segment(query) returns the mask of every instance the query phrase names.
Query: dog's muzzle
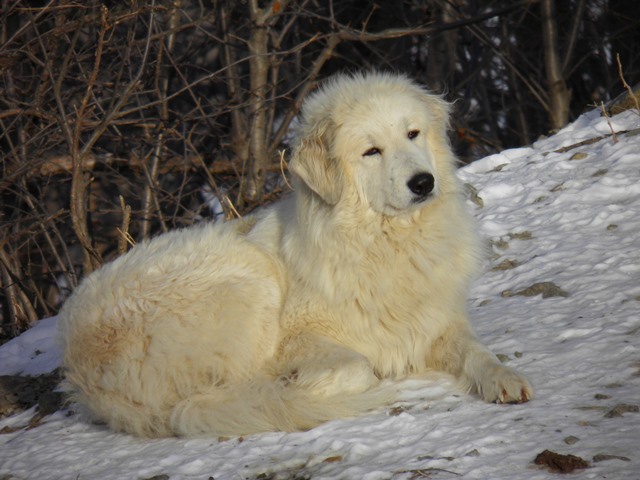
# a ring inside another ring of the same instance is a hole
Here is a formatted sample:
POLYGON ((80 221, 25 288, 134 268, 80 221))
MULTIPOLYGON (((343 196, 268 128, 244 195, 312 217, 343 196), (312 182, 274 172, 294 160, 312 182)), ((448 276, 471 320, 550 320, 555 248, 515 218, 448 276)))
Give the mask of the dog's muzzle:
POLYGON ((419 173, 413 176, 407 183, 408 188, 415 196, 412 201, 414 203, 420 202, 426 199, 431 194, 434 189, 435 183, 435 179, 433 175, 425 172, 426 173, 419 173))

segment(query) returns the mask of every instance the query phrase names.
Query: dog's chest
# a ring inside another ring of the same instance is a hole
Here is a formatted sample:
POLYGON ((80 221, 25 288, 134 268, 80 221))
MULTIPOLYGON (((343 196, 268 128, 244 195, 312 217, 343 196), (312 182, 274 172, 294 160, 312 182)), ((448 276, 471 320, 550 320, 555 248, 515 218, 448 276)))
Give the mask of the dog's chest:
POLYGON ((345 262, 334 264, 325 280, 326 284, 319 285, 302 281, 293 283, 288 311, 289 322, 300 323, 298 327, 314 330, 366 356, 381 376, 397 376, 425 368, 426 352, 445 324, 450 314, 448 306, 450 293, 445 290, 451 286, 451 279, 446 279, 450 267, 443 257, 435 261, 417 250, 408 249, 392 256, 373 250, 362 252, 358 262, 345 262))

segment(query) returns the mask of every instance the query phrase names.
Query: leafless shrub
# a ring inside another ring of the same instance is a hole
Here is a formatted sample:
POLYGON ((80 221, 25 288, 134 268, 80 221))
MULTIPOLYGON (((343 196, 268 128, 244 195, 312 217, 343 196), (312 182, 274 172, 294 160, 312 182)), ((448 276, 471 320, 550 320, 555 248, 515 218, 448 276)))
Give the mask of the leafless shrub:
MULTIPOLYGON (((268 178, 280 175, 281 164, 278 152, 303 97, 313 88, 321 70, 340 42, 356 39, 360 33, 338 23, 331 10, 311 15, 306 9, 308 2, 273 1, 261 8, 256 1, 235 5, 225 2, 200 3, 180 0, 172 2, 140 2, 107 4, 100 2, 12 2, 3 16, 1 58, 4 88, 0 118, 3 174, 0 186, 3 197, 1 260, 4 336, 17 334, 40 316, 54 313, 66 291, 73 289, 82 275, 86 275, 134 243, 157 232, 187 225, 210 215, 201 195, 206 184, 221 200, 226 217, 243 213, 266 201, 284 187, 264 188, 268 178), (327 32, 317 33, 306 26, 323 23, 327 32)), ((412 30, 394 31, 393 36, 410 35, 412 30)))

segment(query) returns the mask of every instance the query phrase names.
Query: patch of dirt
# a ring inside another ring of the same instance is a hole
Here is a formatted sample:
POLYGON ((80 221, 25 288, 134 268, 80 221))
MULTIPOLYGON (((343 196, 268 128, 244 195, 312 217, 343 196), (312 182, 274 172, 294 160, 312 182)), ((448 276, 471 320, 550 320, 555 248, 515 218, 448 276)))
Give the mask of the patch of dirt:
POLYGON ((612 409, 603 416, 606 418, 610 418, 621 417, 625 413, 636 413, 640 412, 640 407, 637 405, 622 404, 618 404, 612 409))
POLYGON ((388 411, 388 415, 391 416, 397 416, 409 410, 410 408, 411 407, 403 406, 397 406, 392 408, 388 411))
POLYGON ((461 474, 448 470, 437 468, 427 468, 423 469, 409 470, 404 470, 396 472, 402 474, 411 474, 408 480, 429 479, 433 478, 440 474, 443 474, 449 477, 452 475, 457 476, 461 476, 461 474))
POLYGON ((576 443, 580 440, 578 437, 572 436, 568 436, 564 438, 564 443, 566 443, 568 445, 572 445, 576 443))
POLYGON ((571 473, 579 469, 589 468, 589 462, 588 462, 580 457, 572 455, 564 455, 549 450, 545 450, 537 455, 534 461, 535 464, 547 467, 551 472, 558 473, 571 473))
POLYGON ((4 418, 28 409, 35 405, 39 406, 35 421, 60 409, 63 403, 64 397, 63 393, 55 391, 61 380, 59 369, 51 373, 32 377, 13 375, 6 375, 0 376, 0 418, 4 418))
POLYGON ((477 207, 482 208, 484 207, 484 203, 483 199, 479 195, 478 190, 472 185, 466 182, 464 185, 465 192, 469 200, 474 203, 477 207))
POLYGON ((344 458, 340 455, 335 455, 337 456, 332 456, 328 457, 323 460, 324 463, 332 463, 341 462, 343 459, 344 458))
POLYGON ((539 282, 516 292, 512 292, 511 290, 506 290, 501 293, 501 297, 524 296, 531 297, 539 295, 542 295, 542 298, 561 297, 568 297, 569 293, 565 291, 553 282, 539 282))
POLYGON ((597 454, 593 456, 593 462, 595 463, 603 461, 615 460, 619 460, 628 462, 632 461, 627 457, 617 455, 603 454, 597 454))
POLYGON ((509 248, 509 242, 503 239, 498 239, 500 240, 491 240, 491 245, 496 247, 497 249, 501 250, 505 250, 509 248))
POLYGON ((521 263, 516 260, 512 259, 506 259, 501 262, 493 267, 490 271, 504 271, 508 270, 513 269, 520 265, 520 264, 521 263))
POLYGON ((568 159, 571 161, 582 160, 588 158, 589 155, 585 152, 576 152, 568 159))

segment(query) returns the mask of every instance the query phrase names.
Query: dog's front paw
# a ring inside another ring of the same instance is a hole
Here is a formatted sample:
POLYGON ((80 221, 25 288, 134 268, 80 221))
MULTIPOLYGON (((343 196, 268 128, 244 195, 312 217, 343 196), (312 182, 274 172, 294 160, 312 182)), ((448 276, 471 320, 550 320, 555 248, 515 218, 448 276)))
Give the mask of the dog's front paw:
POLYGON ((495 365, 477 385, 478 392, 483 399, 488 402, 503 403, 523 403, 529 401, 533 396, 533 390, 531 385, 523 376, 511 369, 502 365, 495 365))

